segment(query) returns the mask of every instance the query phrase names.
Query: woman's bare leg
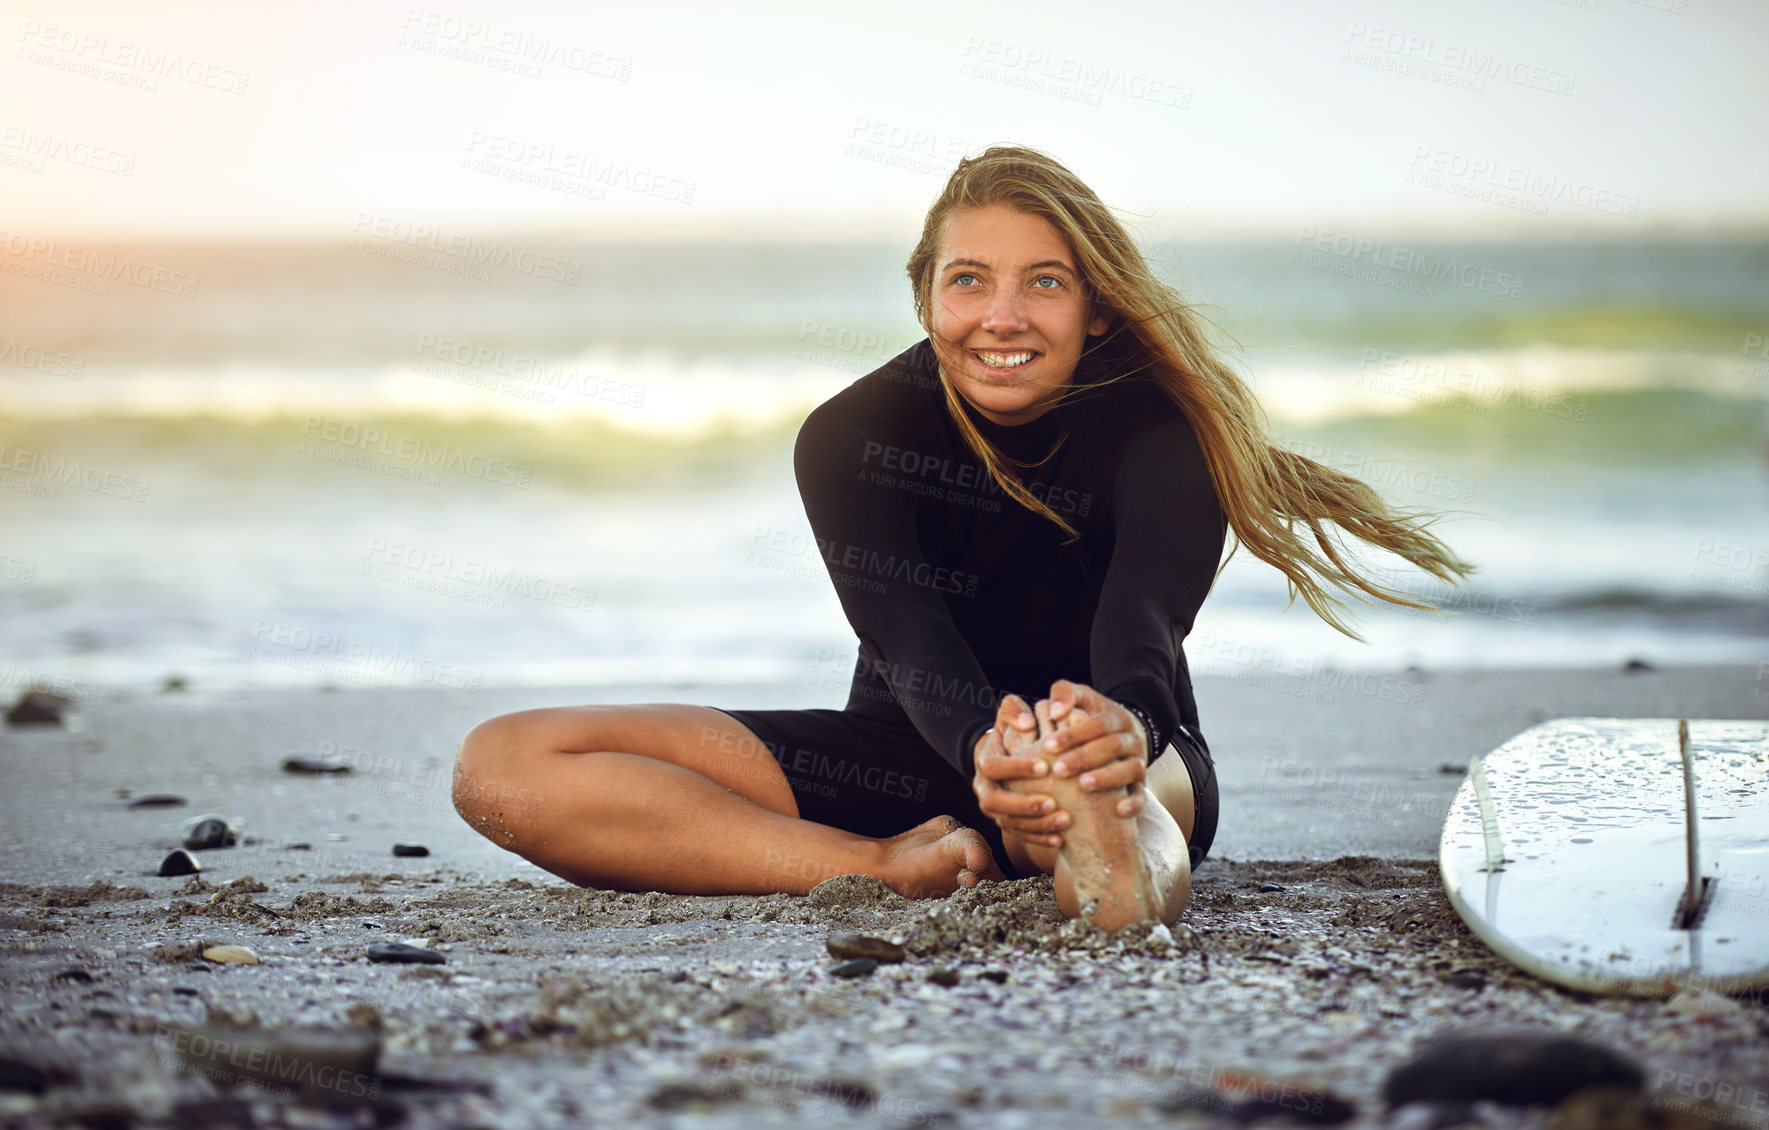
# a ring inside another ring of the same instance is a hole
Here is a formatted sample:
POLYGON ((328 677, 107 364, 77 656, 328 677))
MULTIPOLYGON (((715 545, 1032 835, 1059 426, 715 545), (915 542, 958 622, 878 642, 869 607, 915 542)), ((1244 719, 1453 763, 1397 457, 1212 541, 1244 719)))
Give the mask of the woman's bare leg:
MULTIPOLYGON (((1115 810, 1127 790, 1083 791, 1077 778, 1046 777, 1008 783, 1016 791, 1050 794, 1070 820, 1060 832, 1065 844, 1061 849, 1028 843, 1009 833, 1003 837, 1008 854, 1022 872, 1035 868, 1053 875, 1059 905, 1070 918, 1086 913, 1089 920, 1109 932, 1153 915, 1166 924, 1176 921, 1189 901, 1191 873, 1188 847, 1195 818, 1194 792, 1188 771, 1176 753, 1168 753, 1148 768, 1143 805, 1134 818, 1120 817, 1115 810)), ((1037 737, 1008 733, 1009 753, 1031 754, 1037 737)), ((1037 710, 1042 737, 1050 732, 1043 704, 1037 710)), ((1073 710, 1056 724, 1059 728, 1086 715, 1073 710)))
POLYGON ((466 736, 456 762, 453 794, 457 809, 469 824, 499 845, 576 884, 606 888, 696 894, 803 893, 830 876, 854 873, 873 875, 909 897, 942 896, 986 878, 1002 878, 983 837, 947 816, 893 837, 878 840, 800 819, 789 784, 767 747, 747 728, 722 711, 694 704, 549 707, 506 714, 481 723, 466 736))

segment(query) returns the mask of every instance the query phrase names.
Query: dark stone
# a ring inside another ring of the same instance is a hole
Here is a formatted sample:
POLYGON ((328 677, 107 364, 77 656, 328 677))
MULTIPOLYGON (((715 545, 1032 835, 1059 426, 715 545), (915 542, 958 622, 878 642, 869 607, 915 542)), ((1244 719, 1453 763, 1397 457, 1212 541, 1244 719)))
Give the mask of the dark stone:
POLYGON ((685 1080, 662 1084, 649 1094, 646 1101, 654 1109, 666 1111, 679 1111, 698 1105, 708 1105, 742 1099, 744 1092, 742 1085, 734 1080, 685 1080))
POLYGON ((446 955, 434 950, 401 943, 377 943, 369 946, 367 950, 368 960, 373 963, 425 964, 445 964, 447 960, 446 955))
POLYGON ((14 727, 41 726, 61 726, 64 722, 64 716, 74 700, 64 695, 49 691, 33 689, 26 691, 5 715, 7 724, 14 727))
POLYGON ((1282 893, 1287 889, 1279 884, 1266 882, 1259 884, 1257 890, 1262 893, 1282 893))
POLYGON ((1461 969, 1449 973, 1444 979, 1445 983, 1452 987, 1477 990, 1483 988, 1487 982, 1484 975, 1478 971, 1469 969, 1461 969))
POLYGON ((164 877, 171 877, 195 874, 201 871, 201 864, 188 852, 182 849, 177 849, 168 854, 159 866, 158 875, 164 877))
POLYGON ((36 1094, 41 1094, 51 1087, 71 1081, 68 1073, 59 1068, 26 1060, 8 1052, 0 1052, 0 1090, 25 1091, 36 1094))
POLYGON ((846 978, 857 978, 871 975, 875 971, 879 964, 878 960, 867 958, 844 961, 830 969, 831 976, 846 978))
POLYGON ((1463 775, 1467 770, 1467 765, 1458 763, 1440 763, 1437 770, 1441 775, 1463 775))
POLYGON ((1623 665, 1621 670, 1625 673, 1645 673, 1655 671, 1654 667, 1646 661, 1638 658, 1630 658, 1623 665))
POLYGON ((831 957, 842 959, 869 959, 882 963, 901 963, 908 957, 903 947, 884 939, 854 934, 833 934, 826 939, 826 948, 831 957))
POLYGON ((92 983, 94 979, 90 972, 82 968, 74 967, 58 971, 52 978, 52 983, 80 983, 87 984, 92 983))
POLYGON ((127 1130, 135 1121, 134 1112, 128 1104, 114 1099, 93 1099, 69 1109, 65 1116, 75 1123, 91 1130, 127 1130))
POLYGON ((193 987, 180 985, 173 988, 172 992, 177 995, 194 996, 201 996, 201 991, 193 987))
POLYGON ((1250 1123, 1278 1119, 1309 1125, 1337 1125, 1351 1120, 1356 1115, 1356 1107, 1350 1101, 1329 1092, 1310 1090, 1306 1088, 1266 1085, 1261 1090, 1269 1088, 1272 1093, 1253 1096, 1235 1104, 1225 1113, 1229 1121, 1243 1125, 1250 1123))
POLYGON ((417 844, 395 843, 393 847, 393 855, 397 857, 427 857, 430 853, 426 845, 417 844))
POLYGON ((1007 982, 1009 975, 1007 971, 1003 970, 986 970, 978 975, 984 979, 999 984, 1003 984, 1007 982))
POLYGON ((1582 1087, 1610 1083, 1639 1089, 1644 1079, 1639 1065, 1611 1049, 1567 1035, 1546 1030, 1514 1028, 1474 1028, 1446 1034, 1429 1042, 1407 1062, 1391 1071, 1383 1084, 1383 1097, 1390 1107, 1434 1100, 1472 1102, 1484 1099, 1510 1105, 1543 1105, 1556 1103, 1582 1087))
POLYGON ((186 692, 189 688, 188 680, 182 675, 173 674, 164 678, 161 689, 163 693, 186 692))
POLYGON ((305 842, 297 842, 284 845, 283 850, 312 850, 312 844, 305 842))
POLYGON ((181 806, 187 803, 187 799, 179 795, 166 793, 154 793, 135 798, 128 803, 128 808, 135 809, 181 806))
POLYGON ((860 1081, 837 1079, 826 1079, 815 1084, 813 1090, 817 1093, 840 1102, 851 1109, 864 1109, 875 1104, 877 1100, 877 1091, 870 1085, 860 1081))
POLYGON ((960 975, 957 970, 946 967, 938 967, 929 972, 926 979, 930 982, 945 987, 956 986, 960 981, 960 975))
POLYGON ((1214 1092, 1200 1089, 1184 1089, 1165 1096, 1154 1104, 1156 1110, 1166 1114, 1211 1113, 1228 1109, 1231 1100, 1214 1092))
POLYGON ((181 841, 184 847, 191 850, 201 850, 234 846, 237 842, 237 832, 224 816, 213 814, 206 814, 188 819, 181 827, 181 841))
POLYGON ((346 774, 351 771, 350 766, 342 759, 331 757, 292 756, 284 759, 282 769, 286 772, 298 774, 346 774))

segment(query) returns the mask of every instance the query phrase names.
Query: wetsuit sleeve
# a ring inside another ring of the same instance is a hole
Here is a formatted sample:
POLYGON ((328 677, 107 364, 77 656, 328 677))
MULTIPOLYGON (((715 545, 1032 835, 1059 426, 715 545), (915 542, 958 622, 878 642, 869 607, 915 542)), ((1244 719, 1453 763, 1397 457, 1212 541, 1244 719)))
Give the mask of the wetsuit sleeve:
POLYGON ((860 641, 860 661, 886 680, 919 734, 968 780, 973 775, 975 742, 994 721, 994 693, 977 658, 955 624, 945 601, 976 598, 978 581, 974 574, 930 565, 922 555, 916 531, 917 495, 897 487, 881 456, 890 448, 913 450, 883 422, 859 422, 832 402, 815 409, 799 431, 794 454, 795 475, 812 531, 847 618, 860 641))
POLYGON ((1090 662, 1096 690, 1115 701, 1136 708, 1155 723, 1158 758, 1183 719, 1174 691, 1181 647, 1214 580, 1226 538, 1226 525, 1203 453, 1186 418, 1176 415, 1133 436, 1123 455, 1113 487, 1114 547, 1090 634, 1090 662))

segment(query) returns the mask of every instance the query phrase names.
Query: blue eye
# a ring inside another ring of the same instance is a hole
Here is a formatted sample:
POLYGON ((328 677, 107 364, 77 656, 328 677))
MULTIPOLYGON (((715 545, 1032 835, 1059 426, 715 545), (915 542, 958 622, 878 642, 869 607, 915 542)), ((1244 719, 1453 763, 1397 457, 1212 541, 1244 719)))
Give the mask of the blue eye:
MULTIPOLYGON (((1059 288, 1063 285, 1061 279, 1055 276, 1049 275, 1039 276, 1038 282, 1049 280, 1055 282, 1059 288)), ((1053 288, 1044 288, 1040 287, 1037 289, 1055 289, 1053 288)))
POLYGON ((961 274, 953 277, 952 282, 958 285, 963 279, 970 278, 975 279, 974 275, 967 273, 961 273, 961 274))

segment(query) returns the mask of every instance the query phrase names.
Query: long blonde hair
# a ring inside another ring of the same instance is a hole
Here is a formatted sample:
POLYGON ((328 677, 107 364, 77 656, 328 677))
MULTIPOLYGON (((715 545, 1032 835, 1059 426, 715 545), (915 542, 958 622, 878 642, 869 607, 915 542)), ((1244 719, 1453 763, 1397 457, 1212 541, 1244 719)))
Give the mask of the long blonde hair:
MULTIPOLYGON (((1274 440, 1257 396, 1221 356, 1202 328, 1208 320, 1153 273, 1126 229, 1085 183, 1054 159, 1028 147, 995 147, 960 161, 926 217, 921 236, 907 263, 918 320, 931 334, 934 269, 947 222, 957 210, 1003 204, 1047 220, 1069 243, 1096 310, 1107 314, 1113 324, 1087 351, 1108 348, 1123 361, 1100 384, 1146 375, 1184 412, 1203 450, 1222 510, 1236 543, 1286 575, 1292 604, 1298 593, 1325 622, 1354 639, 1363 640, 1334 611, 1345 603, 1326 587, 1360 591, 1384 601, 1430 612, 1442 610, 1376 583, 1348 561, 1326 523, 1452 584, 1476 570, 1426 529, 1441 516, 1426 510, 1398 511, 1362 480, 1289 450, 1274 440)), ((958 392, 942 364, 939 372, 949 412, 972 450, 1004 492, 1075 537, 1077 530, 1021 484, 1009 458, 986 439, 960 405, 958 392)), ((1080 393, 1073 382, 1060 399, 1080 393)))

